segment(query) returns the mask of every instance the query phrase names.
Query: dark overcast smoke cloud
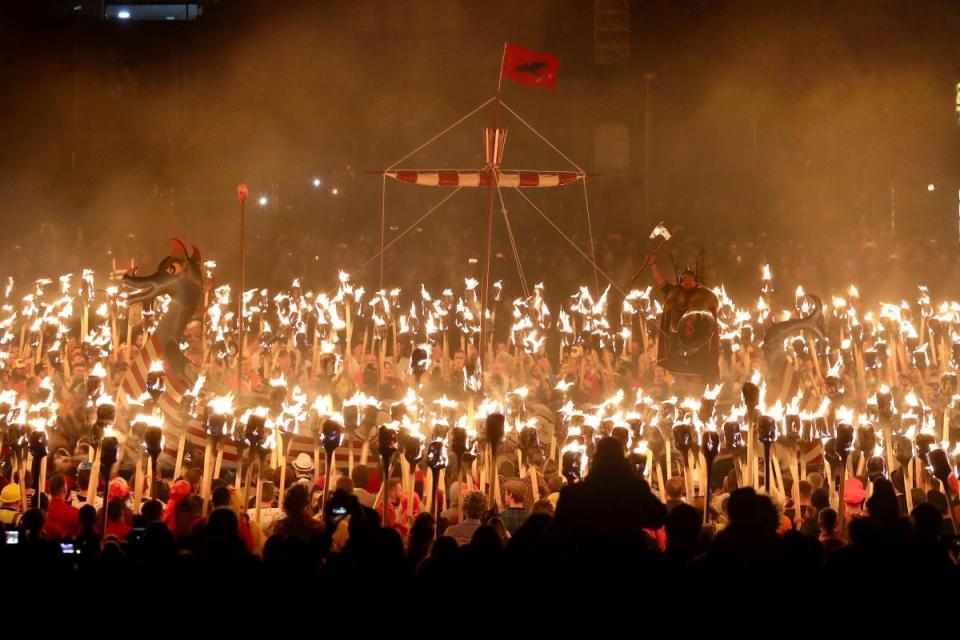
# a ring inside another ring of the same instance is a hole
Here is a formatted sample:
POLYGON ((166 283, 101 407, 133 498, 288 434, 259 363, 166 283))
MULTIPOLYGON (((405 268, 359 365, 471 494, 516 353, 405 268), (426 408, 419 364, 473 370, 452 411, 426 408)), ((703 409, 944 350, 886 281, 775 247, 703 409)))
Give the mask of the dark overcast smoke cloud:
MULTIPOLYGON (((234 184, 246 179, 256 194, 269 193, 284 223, 309 233, 376 233, 380 180, 364 171, 382 168, 493 93, 501 44, 507 39, 557 54, 562 62, 559 89, 553 94, 509 86, 504 97, 587 169, 604 164, 593 138, 600 124, 624 125, 629 132, 629 168, 591 181, 599 229, 643 230, 660 218, 692 228, 711 222, 710 235, 730 236, 760 230, 815 238, 828 224, 840 234, 862 225, 888 225, 892 196, 902 230, 951 233, 958 177, 956 115, 953 110, 953 83, 960 70, 960 7, 947 2, 632 2, 631 63, 614 68, 593 65, 593 1, 466 2, 230 2, 208 3, 207 14, 195 24, 117 24, 88 19, 50 18, 39 3, 12 3, 20 11, 3 23, 0 65, 7 87, 0 129, 4 145, 0 176, 4 224, 26 229, 42 220, 78 222, 92 232, 121 229, 140 234, 184 234, 215 245, 232 222, 234 184), (653 73, 652 212, 641 211, 644 72, 653 73), (339 200, 311 193, 309 179, 315 174, 344 190, 339 200), (925 191, 928 181, 943 186, 932 194, 925 191)), ((483 114, 412 160, 412 165, 481 166, 480 129, 490 114, 483 114)), ((507 164, 566 168, 564 162, 512 121, 507 164)), ((398 188, 388 193, 397 224, 412 220, 435 199, 398 188)), ((570 232, 581 232, 577 197, 557 192, 542 196, 570 232)), ((477 220, 484 203, 466 199, 452 209, 465 225, 477 220)), ((533 222, 523 218, 517 226, 532 233, 533 222)))

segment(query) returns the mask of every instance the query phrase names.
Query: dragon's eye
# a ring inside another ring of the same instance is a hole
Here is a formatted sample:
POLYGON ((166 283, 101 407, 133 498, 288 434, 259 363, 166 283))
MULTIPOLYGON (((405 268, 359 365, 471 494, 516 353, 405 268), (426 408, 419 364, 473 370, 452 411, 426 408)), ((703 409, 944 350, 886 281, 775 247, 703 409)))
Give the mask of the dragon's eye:
POLYGON ((178 273, 182 270, 183 266, 180 262, 173 262, 165 269, 168 274, 174 275, 178 273))

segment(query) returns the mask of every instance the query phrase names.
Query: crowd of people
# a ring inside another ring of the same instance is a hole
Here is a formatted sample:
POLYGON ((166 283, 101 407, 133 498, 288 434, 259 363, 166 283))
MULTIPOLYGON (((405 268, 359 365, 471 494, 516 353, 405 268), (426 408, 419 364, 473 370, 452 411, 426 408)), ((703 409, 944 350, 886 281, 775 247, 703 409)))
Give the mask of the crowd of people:
MULTIPOLYGON (((6 532, 0 565, 30 580, 56 578, 66 585, 137 578, 160 588, 214 578, 229 592, 237 579, 342 591, 382 584, 388 591, 410 583, 426 594, 449 588, 464 595, 507 585, 532 598, 581 589, 602 579, 662 597, 700 583, 817 589, 836 579, 933 584, 956 578, 960 548, 950 515, 959 516, 955 473, 945 487, 927 467, 907 484, 901 468, 880 476, 856 468, 838 479, 820 459, 809 460, 798 477, 796 467, 784 465, 780 491, 771 491, 739 474, 729 460, 694 489, 681 460, 665 467, 665 479, 629 464, 623 440, 600 431, 590 446, 590 466, 581 479, 564 474, 557 451, 564 435, 559 394, 578 407, 593 407, 620 391, 632 398, 640 388, 652 402, 665 402, 678 391, 673 377, 656 365, 657 335, 651 330, 646 351, 637 335, 627 351, 617 354, 585 344, 562 350, 558 362, 497 339, 483 366, 484 394, 503 404, 522 386, 525 415, 536 421, 539 447, 518 460, 515 441, 495 459, 496 482, 486 485, 474 470, 458 468, 452 457, 445 482, 435 487, 426 467, 417 467, 412 487, 397 464, 385 475, 374 454, 322 469, 305 452, 259 468, 243 486, 229 466, 204 490, 202 452, 188 446, 179 476, 168 460, 137 491, 133 465, 123 460, 104 474, 91 494, 88 373, 101 356, 72 343, 65 348, 69 366, 58 367, 49 359, 33 361, 13 348, 0 374, 0 385, 31 401, 53 393, 57 402, 56 422, 48 431, 50 472, 43 487, 28 464, 21 475, 6 439, 0 457, 0 521, 6 532)), ((202 357, 198 322, 184 336, 185 352, 204 373, 210 395, 231 392, 247 397, 271 393, 268 379, 282 375, 286 386, 313 397, 326 393, 342 400, 362 391, 389 406, 417 387, 427 405, 441 398, 466 403, 465 372, 476 352, 436 343, 416 384, 408 355, 392 350, 386 359, 357 343, 333 380, 305 364, 303 355, 281 345, 264 351, 251 334, 239 389, 230 360, 202 357)), ((887 240, 864 242, 857 257, 848 257, 839 244, 830 255, 782 245, 745 243, 714 252, 716 273, 746 279, 763 254, 782 278, 831 281, 833 264, 845 275, 868 284, 897 251, 911 253, 936 243, 889 245, 887 240)), ((863 384, 851 365, 839 372, 841 393, 853 404, 865 404, 882 382, 891 382, 897 404, 911 392, 943 413, 952 399, 938 390, 947 362, 938 367, 907 367, 895 380, 877 373, 863 384)), ((721 407, 738 403, 743 383, 764 364, 758 340, 730 356, 722 372, 721 407)), ((137 355, 139 339, 131 349, 109 354, 106 391, 116 393, 137 355)), ((797 376, 810 383, 810 398, 834 395, 809 355, 797 364, 797 376)), ((599 260, 608 273, 626 275, 631 264, 602 242, 599 260)), ((957 269, 954 256, 927 250, 923 256, 946 275, 957 269)), ((567 261, 548 252, 538 259, 563 276, 567 261)), ((636 241, 617 245, 634 252, 636 241)), ((280 264, 273 275, 287 279, 280 264)))
MULTIPOLYGON (((949 239, 897 235, 881 230, 861 228, 806 238, 757 232, 727 238, 695 229, 680 228, 667 248, 675 254, 678 267, 690 266, 703 248, 707 283, 711 287, 723 284, 733 298, 754 296, 759 276, 759 265, 768 264, 777 277, 778 291, 788 297, 798 284, 826 298, 856 284, 867 302, 896 301, 924 283, 934 296, 959 297, 960 260, 949 239)), ((271 221, 247 240, 246 269, 248 285, 276 289, 299 277, 306 285, 320 287, 332 282, 340 269, 371 291, 379 288, 379 259, 369 264, 362 273, 355 270, 379 252, 379 235, 351 227, 349 240, 329 233, 302 233, 292 224, 271 221)), ((6 236, 0 243, 5 260, 3 276, 12 276, 17 283, 29 283, 55 264, 58 273, 79 273, 85 268, 105 269, 115 260, 118 268, 126 268, 132 261, 143 270, 151 269, 164 255, 164 244, 153 234, 85 234, 78 228, 43 224, 24 236, 6 236)), ((386 252, 387 284, 415 291, 422 283, 430 290, 461 287, 464 277, 479 277, 481 243, 470 225, 450 224, 410 234, 386 252)), ((517 248, 527 283, 547 282, 550 295, 559 296, 595 281, 592 267, 559 236, 548 234, 548 229, 530 228, 517 248)), ((646 232, 602 231, 593 239, 596 263, 624 291, 634 286, 630 279, 655 241, 645 238, 646 232)), ((199 247, 205 259, 214 259, 220 266, 215 277, 225 282, 237 281, 237 243, 231 234, 220 233, 182 239, 199 247)), ((520 295, 517 268, 504 238, 494 254, 493 279, 503 281, 506 297, 520 295)), ((583 252, 590 254, 589 237, 569 224, 568 235, 583 252)))
POLYGON ((83 495, 83 465, 75 476, 53 475, 40 505, 18 514, 19 484, 7 484, 2 491, 0 514, 7 540, 0 548, 0 563, 8 577, 23 576, 26 583, 55 584, 66 593, 88 584, 143 584, 146 594, 183 584, 214 584, 221 594, 250 585, 287 585, 301 595, 349 593, 376 585, 393 592, 409 584, 420 594, 465 591, 472 597, 489 589, 517 590, 525 601, 555 600, 577 589, 626 590, 632 595, 681 596, 691 584, 726 585, 731 588, 818 590, 828 585, 917 584, 933 590, 957 579, 957 540, 944 515, 948 500, 939 489, 918 490, 913 511, 905 514, 893 483, 881 478, 873 481, 868 499, 861 479, 849 478, 843 492, 844 516, 829 506, 820 475, 812 472, 800 486, 799 503, 782 503, 749 487, 737 488, 728 476, 719 496, 720 511, 704 524, 702 496, 684 496, 682 483, 670 481, 660 497, 626 465, 622 444, 613 437, 599 440, 589 474, 581 482, 562 486, 553 476, 542 499, 532 502, 527 482, 506 478, 502 485, 502 509, 477 490, 460 492, 454 484, 440 515, 418 511, 419 495, 409 518, 401 519, 408 497, 390 480, 386 493, 389 526, 383 526, 379 479, 364 465, 355 466, 351 477, 341 477, 321 509, 318 499, 323 490, 309 479, 309 464, 296 471, 302 476, 280 498, 271 480, 264 483, 258 519, 229 483, 216 482, 208 514, 203 516, 196 473, 189 469, 183 478, 166 478, 160 496, 132 506, 130 488, 121 476, 104 486, 105 497, 83 495))

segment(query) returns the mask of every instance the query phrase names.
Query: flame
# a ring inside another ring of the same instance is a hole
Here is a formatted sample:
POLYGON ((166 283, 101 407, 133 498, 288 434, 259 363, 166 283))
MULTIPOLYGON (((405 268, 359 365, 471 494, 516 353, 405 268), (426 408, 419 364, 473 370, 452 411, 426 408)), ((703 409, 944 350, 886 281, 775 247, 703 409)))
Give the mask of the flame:
POLYGON ((845 406, 838 407, 835 413, 837 422, 841 424, 847 424, 854 425, 854 410, 845 406))
POLYGON ((723 382, 721 382, 712 387, 707 386, 703 394, 703 399, 716 400, 723 386, 723 382))
POLYGON ((311 409, 321 416, 329 416, 332 412, 332 399, 330 395, 318 395, 314 400, 311 409))
POLYGON ((132 424, 142 424, 152 428, 162 428, 164 420, 163 414, 158 412, 157 414, 150 414, 138 413, 132 421, 132 424))
POLYGON ((96 406, 111 405, 115 405, 113 397, 108 394, 104 394, 99 396, 96 402, 96 406))
POLYGON ((840 378, 840 371, 843 364, 843 360, 842 356, 838 357, 836 363, 829 368, 826 374, 826 377, 840 378))
POLYGON ((916 408, 920 406, 920 404, 916 395, 912 390, 904 396, 904 403, 908 406, 912 408, 916 408))
POLYGON ((209 401, 207 406, 209 407, 214 414, 228 415, 232 415, 234 411, 233 400, 233 393, 229 393, 222 396, 216 396, 209 401))
MULTIPOLYGON (((579 443, 576 441, 571 441, 562 448, 562 453, 565 454, 571 452, 580 452, 582 457, 586 457, 586 445, 579 443)), ((577 435, 579 436, 579 432, 577 435)))

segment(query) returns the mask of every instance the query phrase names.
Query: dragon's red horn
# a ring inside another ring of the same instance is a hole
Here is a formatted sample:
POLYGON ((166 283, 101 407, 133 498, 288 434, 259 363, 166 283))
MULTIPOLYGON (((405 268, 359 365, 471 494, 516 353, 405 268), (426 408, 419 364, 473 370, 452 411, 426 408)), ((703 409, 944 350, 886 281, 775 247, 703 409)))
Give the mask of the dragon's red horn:
POLYGON ((201 263, 202 261, 200 252, 196 245, 191 245, 191 250, 190 259, 197 263, 201 263))
POLYGON ((170 240, 172 250, 172 255, 186 258, 188 254, 187 249, 184 243, 178 239, 174 238, 170 240))

